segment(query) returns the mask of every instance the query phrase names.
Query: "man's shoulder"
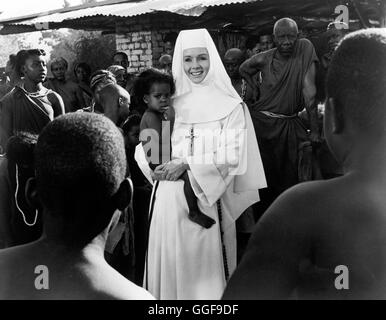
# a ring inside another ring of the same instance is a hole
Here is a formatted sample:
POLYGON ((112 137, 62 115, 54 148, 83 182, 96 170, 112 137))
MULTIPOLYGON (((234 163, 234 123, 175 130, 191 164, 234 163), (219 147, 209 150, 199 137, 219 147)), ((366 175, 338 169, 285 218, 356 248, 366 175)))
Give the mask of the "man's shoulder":
MULTIPOLYGON (((302 39, 298 39, 297 44, 299 49, 303 54, 309 52, 310 54, 315 51, 314 45, 313 44, 310 40, 305 38, 300 38, 302 39)), ((315 54, 316 56, 316 53, 315 54)))
POLYGON ((276 48, 272 48, 272 49, 258 53, 252 56, 250 59, 252 59, 255 64, 264 65, 269 61, 270 57, 272 57, 276 51, 277 50, 276 48))
POLYGON ((9 278, 13 275, 11 273, 20 272, 20 268, 24 268, 26 263, 22 263, 22 261, 28 251, 29 244, 26 245, 21 245, 13 247, 2 249, 0 251, 0 278, 5 277, 9 278))
POLYGON ((314 47, 314 46, 310 40, 306 38, 300 38, 299 40, 298 38, 298 43, 302 46, 310 47, 314 47))
POLYGON ((341 186, 340 178, 335 178, 335 179, 304 182, 294 186, 282 193, 270 208, 272 211, 289 216, 291 215, 299 217, 303 216, 308 219, 314 216, 315 217, 320 214, 331 209, 332 204, 337 205, 340 199, 339 194, 341 194, 340 190, 341 186))

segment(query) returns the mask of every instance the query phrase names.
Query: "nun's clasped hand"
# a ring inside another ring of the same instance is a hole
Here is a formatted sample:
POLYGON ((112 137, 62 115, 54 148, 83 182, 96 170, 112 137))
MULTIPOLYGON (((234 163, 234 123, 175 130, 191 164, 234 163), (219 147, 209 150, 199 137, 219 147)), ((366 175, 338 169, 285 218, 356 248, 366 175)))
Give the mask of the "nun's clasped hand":
POLYGON ((154 175, 156 179, 157 180, 163 180, 174 181, 178 180, 183 173, 187 170, 189 169, 189 165, 181 159, 176 159, 174 160, 169 162, 161 165, 154 169, 154 175))

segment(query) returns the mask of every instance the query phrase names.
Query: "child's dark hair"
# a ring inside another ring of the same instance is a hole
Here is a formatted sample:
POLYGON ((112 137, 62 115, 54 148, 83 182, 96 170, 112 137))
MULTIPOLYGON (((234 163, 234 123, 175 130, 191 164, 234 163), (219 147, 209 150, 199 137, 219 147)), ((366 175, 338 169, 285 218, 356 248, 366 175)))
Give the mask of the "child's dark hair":
POLYGON ((127 135, 132 128, 132 127, 137 126, 139 126, 141 121, 141 116, 138 114, 132 114, 127 118, 121 127, 125 136, 127 135))
POLYGON ((175 86, 174 81, 172 76, 166 73, 156 69, 150 68, 140 73, 136 80, 134 84, 133 91, 133 98, 135 102, 141 109, 145 110, 147 107, 143 99, 143 98, 147 93, 148 95, 153 84, 157 83, 162 84, 169 84, 171 96, 175 93, 175 86))

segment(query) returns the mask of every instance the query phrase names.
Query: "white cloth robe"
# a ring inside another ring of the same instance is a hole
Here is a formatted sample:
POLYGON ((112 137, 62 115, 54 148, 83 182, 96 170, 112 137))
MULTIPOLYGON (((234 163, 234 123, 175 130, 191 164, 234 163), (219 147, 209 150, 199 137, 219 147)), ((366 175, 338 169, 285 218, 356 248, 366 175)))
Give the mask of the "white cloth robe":
MULTIPOLYGON (((201 211, 217 221, 210 229, 206 229, 188 219, 188 208, 183 190, 183 181, 160 181, 157 189, 153 188, 153 211, 150 227, 147 260, 147 266, 145 270, 144 287, 157 299, 182 299, 201 300, 220 299, 226 284, 223 261, 222 247, 216 201, 221 197, 222 217, 222 223, 229 273, 233 272, 236 266, 236 236, 235 221, 242 212, 251 205, 259 200, 258 190, 249 191, 238 194, 234 193, 234 175, 229 175, 228 170, 236 165, 238 157, 233 157, 230 151, 234 150, 233 156, 240 152, 238 141, 243 141, 242 132, 238 129, 246 128, 246 119, 244 112, 249 113, 246 107, 240 104, 231 114, 219 121, 193 124, 194 131, 195 135, 192 156, 190 152, 190 139, 186 138, 189 134, 192 124, 188 123, 182 123, 176 119, 172 137, 172 158, 187 158, 190 168, 188 172, 191 184, 198 199, 198 204, 201 211), (216 131, 221 134, 218 143, 211 146, 206 143, 211 131, 216 136, 216 131), (213 153, 224 154, 225 150, 230 156, 224 161, 224 157, 213 157, 213 153), (205 164, 201 164, 203 147, 207 156, 205 164), (231 132, 233 128, 236 135, 228 135, 225 142, 225 132, 231 132)), ((136 159, 143 172, 149 177, 149 170, 147 166, 141 145, 137 146, 136 159)), ((264 172, 262 171, 262 187, 266 186, 264 172)), ((262 168, 260 155, 258 159, 254 159, 262 168)))

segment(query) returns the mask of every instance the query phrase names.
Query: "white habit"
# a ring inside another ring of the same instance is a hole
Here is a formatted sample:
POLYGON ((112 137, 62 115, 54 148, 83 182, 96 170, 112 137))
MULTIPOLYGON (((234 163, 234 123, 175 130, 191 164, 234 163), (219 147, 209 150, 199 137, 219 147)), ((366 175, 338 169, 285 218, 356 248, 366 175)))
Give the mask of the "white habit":
MULTIPOLYGON (((175 124, 172 135, 172 159, 186 158, 190 167, 189 173, 190 182, 197 197, 200 210, 217 222, 210 228, 206 229, 188 219, 188 208, 183 189, 183 181, 161 181, 153 185, 153 207, 150 227, 147 262, 145 273, 144 285, 156 299, 220 299, 226 284, 224 262, 225 260, 230 274, 234 271, 236 264, 236 238, 235 221, 242 212, 251 205, 259 200, 258 190, 267 186, 251 118, 248 109, 234 90, 219 57, 212 40, 205 29, 181 31, 177 40, 173 62, 173 73, 176 80, 177 90, 174 105, 176 113, 175 124), (182 68, 182 53, 185 46, 183 39, 190 39, 190 43, 194 43, 193 38, 198 35, 204 39, 204 45, 209 51, 211 68, 203 83, 199 85, 187 84, 182 68), (223 242, 221 240, 219 216, 216 201, 220 199, 222 218, 223 242), (225 244, 226 260, 223 256, 223 244, 225 244)), ((139 157, 142 147, 138 145, 136 158, 143 172, 148 170, 144 157, 139 157)))

